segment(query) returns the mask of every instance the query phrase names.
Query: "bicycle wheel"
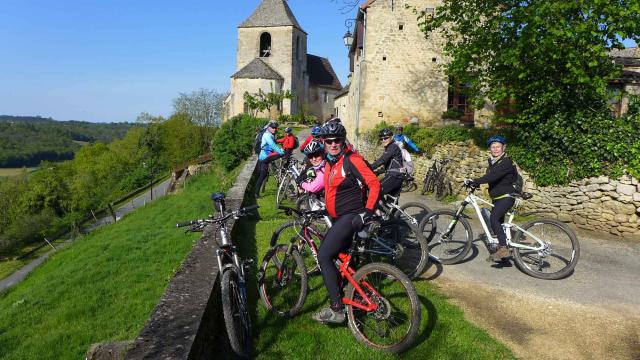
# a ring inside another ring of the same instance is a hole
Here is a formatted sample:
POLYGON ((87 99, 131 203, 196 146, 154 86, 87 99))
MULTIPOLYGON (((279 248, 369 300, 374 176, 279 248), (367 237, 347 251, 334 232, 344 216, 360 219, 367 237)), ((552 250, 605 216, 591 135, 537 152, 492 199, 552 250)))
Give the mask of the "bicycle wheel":
POLYGON ((416 227, 410 226, 408 222, 400 219, 393 219, 382 222, 379 226, 364 243, 364 250, 361 258, 368 262, 381 262, 390 264, 395 266, 410 278, 418 277, 424 270, 428 261, 428 245, 422 234, 418 232, 416 227))
POLYGON ((418 230, 428 242, 429 256, 442 264, 453 264, 463 259, 469 251, 472 245, 473 235, 471 227, 468 221, 462 217, 456 218, 456 213, 449 210, 439 210, 431 213, 425 217, 419 226, 418 230))
MULTIPOLYGON (((283 224, 275 230, 272 235, 271 244, 272 248, 276 244, 288 244, 292 242, 296 244, 298 252, 302 257, 308 275, 320 271, 320 268, 316 260, 317 253, 317 249, 311 249, 311 246, 306 243, 303 238, 301 225, 294 221, 291 221, 283 224)), ((315 244, 320 245, 320 239, 314 238, 315 244)), ((318 230, 314 227, 315 230, 318 230)))
POLYGON ((421 193, 422 196, 428 192, 432 192, 433 190, 433 185, 435 178, 435 171, 432 169, 430 169, 425 177, 425 179, 423 183, 423 187, 421 193))
POLYGON ((236 354, 242 358, 249 358, 252 352, 253 344, 250 315, 247 308, 246 297, 246 290, 240 288, 236 271, 232 269, 227 269, 223 274, 221 280, 221 288, 223 315, 227 332, 231 347, 236 354))
POLYGON ((292 176, 288 173, 284 175, 284 176, 278 184, 278 187, 276 195, 276 201, 277 205, 280 205, 285 197, 290 176, 292 176))
POLYGON ((452 189, 450 181, 449 181, 444 172, 442 172, 440 176, 438 178, 435 183, 435 188, 436 198, 437 200, 441 200, 448 195, 452 194, 452 189))
POLYGON ((412 180, 404 180, 401 187, 401 192, 405 193, 406 192, 411 192, 416 190, 417 188, 417 184, 412 180))
POLYGON ((261 298, 267 309, 283 316, 291 317, 297 314, 303 306, 307 293, 307 275, 302 258, 294 247, 289 255, 287 255, 289 245, 280 244, 268 251, 264 258, 260 268, 260 273, 258 278, 259 292, 261 298))
POLYGON ((429 208, 421 203, 415 202, 408 202, 399 207, 401 211, 395 211, 394 217, 405 220, 405 221, 409 221, 411 225, 417 228, 422 220, 432 211, 429 208))
POLYGON ((544 219, 531 221, 521 228, 526 232, 518 231, 513 242, 512 252, 514 261, 519 268, 525 273, 536 278, 553 280, 563 278, 571 274, 577 263, 580 255, 580 248, 578 240, 574 232, 565 224, 555 220, 544 219), (535 240, 537 238, 543 242, 543 250, 534 250, 516 247, 520 245, 539 247, 540 243, 535 240))
MULTIPOLYGON (((353 275, 354 282, 362 289, 364 293, 377 307, 374 311, 366 311, 353 305, 347 306, 347 312, 349 328, 357 340, 368 347, 393 353, 399 353, 409 348, 414 342, 418 332, 421 319, 421 311, 419 299, 415 289, 409 278, 398 269, 387 264, 373 263, 364 266, 353 275)), ((363 295, 355 289, 353 285, 349 284, 345 293, 345 297, 355 303, 363 304, 363 295)))

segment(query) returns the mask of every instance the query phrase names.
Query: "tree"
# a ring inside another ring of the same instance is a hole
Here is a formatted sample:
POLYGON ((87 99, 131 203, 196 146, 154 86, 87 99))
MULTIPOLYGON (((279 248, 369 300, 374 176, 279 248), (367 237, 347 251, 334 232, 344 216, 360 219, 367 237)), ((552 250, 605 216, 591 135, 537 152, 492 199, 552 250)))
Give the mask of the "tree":
MULTIPOLYGON (((283 100, 292 98, 292 94, 289 90, 281 91, 273 91, 273 85, 271 91, 266 93, 260 88, 256 94, 250 94, 249 92, 245 92, 243 96, 245 102, 251 113, 249 115, 254 117, 268 109, 270 118, 275 118, 272 113, 274 107, 277 108, 282 104, 283 100)), ((278 109, 277 116, 281 110, 278 109)))
POLYGON ((212 90, 202 88, 189 94, 185 93, 180 93, 178 97, 173 100, 173 104, 175 113, 183 113, 188 115, 195 124, 206 127, 216 127, 220 125, 222 117, 224 101, 226 95, 212 90))
POLYGON ((469 84, 471 94, 479 105, 487 98, 497 104, 512 101, 523 116, 518 117, 522 121, 536 121, 549 118, 557 114, 568 114, 577 110, 591 109, 594 113, 606 107, 609 96, 607 89, 608 82, 617 75, 620 70, 611 60, 607 52, 612 49, 624 48, 621 39, 632 38, 636 40, 640 39, 640 0, 592 0, 570 1, 544 0, 531 1, 511 0, 444 0, 433 15, 420 11, 418 20, 422 30, 428 37, 439 31, 445 38, 444 52, 451 60, 445 67, 448 74, 461 83, 469 84))

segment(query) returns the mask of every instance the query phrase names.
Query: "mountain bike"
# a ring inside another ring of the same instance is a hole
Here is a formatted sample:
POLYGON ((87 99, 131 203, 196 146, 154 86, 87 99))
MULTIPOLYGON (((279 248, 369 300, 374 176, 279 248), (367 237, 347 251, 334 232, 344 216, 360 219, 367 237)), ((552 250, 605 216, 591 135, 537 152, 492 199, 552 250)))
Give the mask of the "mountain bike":
MULTIPOLYGON (((358 248, 359 259, 364 262, 384 262, 395 266, 411 278, 419 276, 424 270, 428 262, 428 246, 425 239, 417 236, 417 228, 411 226, 405 221, 396 218, 385 220, 379 216, 377 221, 371 224, 369 232, 359 232, 365 237, 362 246, 358 248)), ((320 243, 324 237, 326 232, 317 226, 318 222, 326 221, 327 216, 326 211, 322 210, 299 211, 285 206, 278 207, 288 215, 294 215, 294 220, 283 224, 274 231, 271 240, 272 247, 279 243, 288 243, 296 239, 299 243, 298 249, 310 273, 318 271, 319 267, 317 260, 318 247, 314 245, 320 243)))
MULTIPOLYGON (((360 264, 359 258, 366 239, 356 236, 348 251, 339 255, 336 264, 341 275, 343 286, 346 285, 343 302, 346 306, 349 327, 355 338, 365 346, 393 353, 402 352, 412 345, 417 335, 421 317, 420 303, 414 287, 410 280, 402 271, 388 264, 375 262, 364 265, 356 271, 355 267, 360 264)), ((307 284, 308 278, 306 267, 299 250, 301 242, 316 250, 311 234, 323 236, 310 227, 313 218, 325 216, 322 211, 306 211, 299 214, 302 227, 301 238, 294 236, 289 239, 288 244, 276 244, 278 237, 272 237, 272 247, 265 256, 258 274, 260 296, 269 310, 288 317, 294 316, 302 309, 308 292, 307 284)), ((294 209, 287 208, 290 212, 298 212, 294 209)))
POLYGON ((415 191, 418 187, 413 176, 412 175, 407 173, 408 174, 404 174, 403 180, 401 188, 401 192, 410 192, 415 191))
MULTIPOLYGON (((542 279, 561 279, 571 274, 577 264, 580 253, 580 246, 576 235, 567 225, 559 221, 548 219, 540 219, 531 221, 521 226, 513 223, 514 216, 518 213, 517 209, 523 201, 531 198, 531 194, 525 192, 508 194, 516 199, 513 207, 506 215, 506 222, 502 224, 507 236, 507 245, 511 252, 512 258, 520 270, 531 276, 542 279), (512 237, 512 231, 517 232, 512 237)), ((443 264, 453 264, 463 259, 470 250, 473 239, 472 229, 464 212, 466 206, 470 204, 474 209, 486 236, 485 245, 490 251, 498 242, 496 237, 492 235, 489 229, 489 212, 485 209, 481 209, 480 204, 492 207, 491 203, 475 195, 477 188, 470 185, 464 185, 468 190, 468 195, 456 211, 440 210, 430 213, 422 222, 419 227, 429 243, 429 252, 432 257, 443 264)), ((526 216, 530 214, 520 214, 526 216)))
POLYGON ((298 196, 298 185, 295 180, 300 175, 299 162, 296 158, 291 157, 289 165, 278 184, 278 188, 276 196, 276 202, 279 206, 284 199, 295 200, 298 196))
POLYGON ((245 278, 245 273, 252 264, 252 260, 243 260, 239 257, 237 249, 232 242, 225 224, 227 220, 233 218, 237 219, 248 214, 259 207, 259 205, 253 205, 227 213, 224 200, 225 193, 213 193, 211 197, 219 214, 217 217, 209 216, 209 218, 189 221, 177 224, 177 227, 189 227, 186 232, 202 231, 208 224, 217 226, 216 232, 219 237, 219 248, 215 250, 221 282, 221 295, 223 314, 226 328, 231 347, 238 357, 247 358, 251 356, 253 346, 252 329, 249 311, 245 278))
POLYGON ((441 160, 434 160, 424 179, 421 194, 422 196, 428 192, 433 192, 436 188, 437 181, 440 177, 443 181, 445 176, 443 176, 446 165, 451 161, 448 157, 441 160))

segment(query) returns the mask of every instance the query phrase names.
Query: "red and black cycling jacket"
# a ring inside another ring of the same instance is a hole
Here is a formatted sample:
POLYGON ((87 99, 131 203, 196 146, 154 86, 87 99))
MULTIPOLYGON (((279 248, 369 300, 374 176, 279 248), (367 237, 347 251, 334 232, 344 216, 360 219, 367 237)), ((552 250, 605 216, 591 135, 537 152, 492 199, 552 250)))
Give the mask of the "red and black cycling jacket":
POLYGON ((325 199, 327 211, 332 218, 336 218, 347 213, 363 211, 365 207, 372 211, 377 203, 380 191, 380 183, 377 177, 367 165, 361 156, 347 150, 338 160, 336 163, 327 162, 325 166, 325 199), (345 170, 343 166, 345 157, 349 157, 347 164, 350 168, 345 170), (368 196, 364 196, 366 195, 358 181, 368 189, 368 196), (356 177, 352 180, 350 177, 356 177))

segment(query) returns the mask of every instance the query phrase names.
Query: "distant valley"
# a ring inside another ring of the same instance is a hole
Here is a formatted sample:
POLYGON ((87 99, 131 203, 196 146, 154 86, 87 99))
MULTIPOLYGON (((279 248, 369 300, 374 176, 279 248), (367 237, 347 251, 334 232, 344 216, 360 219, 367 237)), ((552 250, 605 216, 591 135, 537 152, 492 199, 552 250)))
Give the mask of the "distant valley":
POLYGON ((130 128, 139 124, 131 123, 94 123, 79 121, 57 121, 53 119, 36 116, 18 116, 0 115, 0 168, 34 167, 39 165, 41 161, 60 161, 73 159, 75 152, 84 144, 99 142, 108 143, 116 139, 123 138, 130 128))

